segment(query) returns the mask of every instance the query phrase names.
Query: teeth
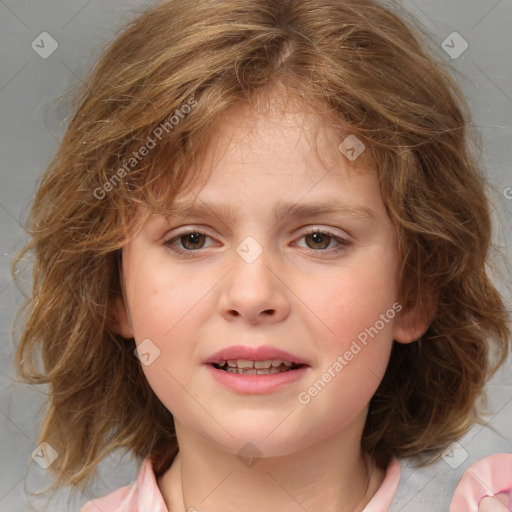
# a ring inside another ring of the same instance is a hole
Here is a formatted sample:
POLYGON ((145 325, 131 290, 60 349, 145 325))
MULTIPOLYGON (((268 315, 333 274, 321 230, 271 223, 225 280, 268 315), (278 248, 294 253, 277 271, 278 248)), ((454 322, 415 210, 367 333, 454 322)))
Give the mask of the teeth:
POLYGON ((254 366, 254 361, 244 360, 239 360, 235 361, 228 361, 231 367, 231 363, 233 362, 239 368, 245 369, 246 368, 253 368, 254 366))
POLYGON ((260 369, 252 368, 248 369, 236 368, 229 367, 225 370, 230 373, 249 375, 258 375, 273 374, 285 372, 290 370, 284 370, 280 371, 279 369, 275 368, 266 368, 260 369))
POLYGON ((253 368, 258 369, 263 369, 276 368, 284 364, 286 367, 290 367, 294 364, 288 361, 276 360, 255 361, 243 360, 223 360, 218 363, 222 368, 227 363, 228 367, 230 368, 249 369, 253 368))
POLYGON ((272 365, 272 360, 268 360, 264 361, 254 361, 254 368, 263 369, 267 369, 271 367, 272 365))

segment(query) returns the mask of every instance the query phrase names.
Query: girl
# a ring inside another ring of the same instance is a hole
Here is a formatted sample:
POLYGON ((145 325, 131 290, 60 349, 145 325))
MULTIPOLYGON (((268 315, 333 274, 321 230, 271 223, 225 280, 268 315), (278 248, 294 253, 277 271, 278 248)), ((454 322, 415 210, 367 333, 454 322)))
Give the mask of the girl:
MULTIPOLYGON (((360 512, 391 510, 400 477, 399 459, 435 460, 479 418, 476 403, 487 380, 508 357, 510 337, 507 309, 486 272, 492 232, 484 178, 469 147, 469 109, 455 83, 427 49, 427 40, 395 12, 371 0, 196 0, 185 3, 172 0, 153 6, 133 21, 111 44, 84 85, 67 132, 40 185, 27 225, 32 238, 12 266, 30 249, 35 255, 33 290, 17 354, 18 371, 28 383, 50 383, 50 405, 39 437, 57 488, 70 484, 85 490, 101 460, 118 447, 130 451, 141 465, 137 481, 85 505, 81 511, 253 511, 258 509, 360 512), (40 350, 42 369, 34 363, 40 350)), ((487 491, 455 503, 459 511, 502 505, 511 487, 507 454, 491 460, 487 491)))

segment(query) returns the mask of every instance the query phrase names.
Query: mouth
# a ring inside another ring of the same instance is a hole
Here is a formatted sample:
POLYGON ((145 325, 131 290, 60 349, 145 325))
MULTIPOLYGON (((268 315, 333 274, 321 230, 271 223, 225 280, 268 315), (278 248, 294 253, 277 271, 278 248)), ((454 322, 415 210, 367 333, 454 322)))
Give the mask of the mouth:
POLYGON ((265 375, 282 373, 296 370, 308 366, 305 364, 299 364, 288 361, 276 360, 278 359, 270 360, 271 359, 263 361, 239 360, 222 360, 217 363, 209 363, 215 368, 230 373, 246 375, 265 375))
POLYGON ((212 366, 216 369, 227 373, 243 375, 269 375, 290 372, 295 372, 300 369, 310 366, 308 360, 300 356, 291 353, 270 345, 255 347, 244 345, 238 345, 225 348, 213 354, 203 362, 212 366))
POLYGON ((311 368, 308 360, 304 358, 269 345, 265 346, 255 347, 244 345, 238 345, 225 348, 213 354, 203 362, 210 371, 211 377, 218 383, 234 392, 244 395, 269 394, 294 385, 301 379, 305 378, 311 368))

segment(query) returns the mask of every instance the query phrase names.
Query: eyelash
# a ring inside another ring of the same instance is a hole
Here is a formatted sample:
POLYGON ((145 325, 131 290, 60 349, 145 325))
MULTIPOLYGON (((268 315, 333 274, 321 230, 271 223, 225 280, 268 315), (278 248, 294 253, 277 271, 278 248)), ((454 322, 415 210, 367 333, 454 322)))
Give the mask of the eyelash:
MULTIPOLYGON (((304 248, 307 252, 316 254, 324 252, 330 254, 337 254, 343 251, 353 243, 340 237, 329 231, 320 229, 312 229, 303 234, 300 238, 313 234, 319 234, 328 236, 340 244, 338 247, 333 250, 319 249, 319 250, 304 248)), ((198 230, 189 230, 178 234, 169 239, 164 242, 164 245, 168 246, 172 251, 179 255, 188 256, 192 253, 200 251, 200 249, 194 250, 185 250, 174 247, 171 246, 175 241, 179 241, 183 237, 192 234, 206 235, 206 237, 211 238, 205 233, 198 230)))

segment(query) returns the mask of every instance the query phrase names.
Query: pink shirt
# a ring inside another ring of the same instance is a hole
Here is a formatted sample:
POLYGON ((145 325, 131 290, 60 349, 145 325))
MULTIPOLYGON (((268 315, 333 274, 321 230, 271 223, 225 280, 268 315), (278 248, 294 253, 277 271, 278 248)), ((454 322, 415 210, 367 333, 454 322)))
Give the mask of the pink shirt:
MULTIPOLYGON (((457 486, 449 512, 477 512, 479 503, 483 498, 499 492, 512 492, 512 454, 497 454, 485 458, 472 465, 464 474, 457 486), (486 484, 482 486, 482 478, 486 484)), ((151 462, 148 457, 143 463, 139 471, 136 481, 107 495, 88 502, 81 508, 80 512, 133 512, 138 511, 169 512, 157 484, 151 462)), ((397 459, 393 459, 387 469, 383 483, 366 507, 363 512, 388 512, 396 492, 399 483, 401 472, 400 464, 397 459)))

